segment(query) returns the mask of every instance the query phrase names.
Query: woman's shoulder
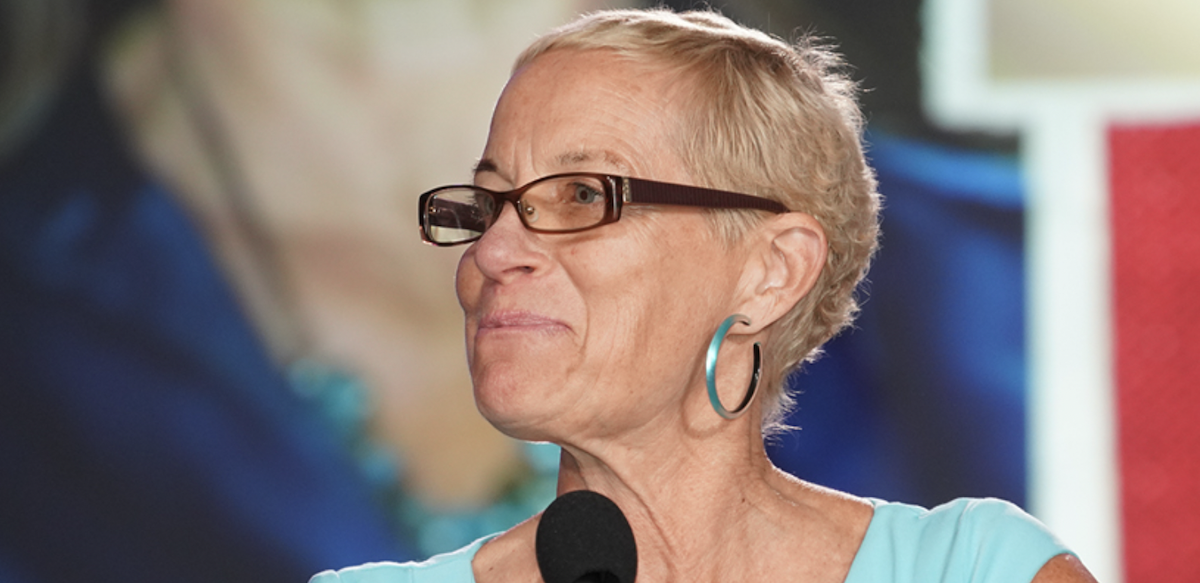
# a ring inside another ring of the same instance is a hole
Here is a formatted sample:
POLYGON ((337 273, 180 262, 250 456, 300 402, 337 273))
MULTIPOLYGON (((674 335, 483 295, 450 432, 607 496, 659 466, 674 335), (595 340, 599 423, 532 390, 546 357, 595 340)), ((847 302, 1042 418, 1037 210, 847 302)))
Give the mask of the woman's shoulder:
POLYGON ((506 583, 533 582, 541 581, 540 571, 538 567, 534 550, 537 527, 541 517, 539 513, 490 540, 480 550, 474 561, 473 566, 479 577, 479 583, 489 583, 495 581, 502 581, 506 583))
POLYGON ((943 533, 948 529, 963 531, 984 527, 1011 527, 1015 528, 1034 527, 1044 530, 1044 526, 1035 518, 1011 502, 994 498, 959 498, 929 509, 915 505, 867 498, 874 508, 873 526, 877 525, 900 529, 911 529, 932 534, 943 533))
POLYGON ((312 577, 309 583, 474 583, 472 564, 474 558, 482 546, 496 535, 492 535, 480 539, 469 545, 453 552, 437 555, 425 561, 400 563, 392 562, 383 562, 369 563, 339 570, 324 571, 312 577))
POLYGON ((1048 560, 1069 550, 1038 521, 1012 503, 996 499, 960 498, 931 509, 873 499, 874 514, 846 582, 883 581, 902 583, 913 581, 969 581, 983 583, 1028 582, 1048 560))
POLYGON ((504 581, 540 580, 533 551, 533 537, 540 514, 504 532, 486 536, 465 547, 450 553, 437 555, 423 562, 378 562, 322 572, 311 578, 309 583, 477 583, 475 573, 479 571, 482 583, 493 580, 496 573, 504 573, 504 581))

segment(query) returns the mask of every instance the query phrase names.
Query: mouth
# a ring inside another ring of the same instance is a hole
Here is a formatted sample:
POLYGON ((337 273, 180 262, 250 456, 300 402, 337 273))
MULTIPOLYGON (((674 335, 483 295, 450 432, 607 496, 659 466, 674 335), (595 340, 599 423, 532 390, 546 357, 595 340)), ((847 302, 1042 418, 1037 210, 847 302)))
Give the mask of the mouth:
POLYGON ((514 310, 489 312, 480 319, 477 334, 485 334, 510 331, 515 332, 552 332, 565 331, 569 328, 564 322, 535 313, 526 311, 514 310))

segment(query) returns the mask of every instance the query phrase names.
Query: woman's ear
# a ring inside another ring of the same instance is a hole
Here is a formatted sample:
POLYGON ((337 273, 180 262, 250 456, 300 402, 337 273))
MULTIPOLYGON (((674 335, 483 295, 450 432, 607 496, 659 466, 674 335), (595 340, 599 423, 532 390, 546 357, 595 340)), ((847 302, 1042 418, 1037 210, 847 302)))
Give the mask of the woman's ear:
POLYGON ((743 312, 751 318, 754 331, 761 330, 782 317, 811 290, 825 264, 828 251, 826 236, 823 229, 816 219, 806 213, 790 212, 774 216, 759 226, 756 235, 752 235, 754 248, 751 252, 748 264, 758 268, 746 270, 749 278, 746 282, 743 312))

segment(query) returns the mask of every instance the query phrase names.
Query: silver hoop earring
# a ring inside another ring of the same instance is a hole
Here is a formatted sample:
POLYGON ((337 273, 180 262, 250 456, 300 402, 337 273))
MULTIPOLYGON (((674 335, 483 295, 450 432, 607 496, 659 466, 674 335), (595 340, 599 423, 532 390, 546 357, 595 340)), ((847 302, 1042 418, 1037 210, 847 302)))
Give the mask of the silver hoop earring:
POLYGON ((751 322, 747 316, 740 314, 734 314, 723 321, 714 334, 708 348, 706 360, 706 378, 708 394, 713 409, 722 417, 730 420, 738 418, 745 413, 754 397, 761 374, 762 366, 760 343, 755 342, 753 346, 754 360, 754 368, 749 387, 740 405, 732 411, 726 409, 721 402, 715 384, 717 358, 721 346, 726 335, 734 323, 741 323, 749 326, 751 322))

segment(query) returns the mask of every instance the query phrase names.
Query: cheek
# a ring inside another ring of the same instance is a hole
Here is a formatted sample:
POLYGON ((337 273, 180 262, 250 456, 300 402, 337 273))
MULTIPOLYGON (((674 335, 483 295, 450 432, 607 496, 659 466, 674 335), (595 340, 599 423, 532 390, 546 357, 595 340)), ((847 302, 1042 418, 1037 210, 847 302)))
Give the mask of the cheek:
POLYGON ((477 327, 478 318, 477 311, 482 293, 483 282, 482 273, 475 267, 470 250, 461 257, 455 276, 455 292, 464 316, 464 328, 465 340, 468 362, 472 361, 475 350, 474 341, 474 331, 477 327))
POLYGON ((482 275, 475 265, 473 258, 473 247, 465 252, 461 257, 456 270, 455 281, 455 289, 460 307, 468 314, 478 303, 482 287, 482 275))
POLYGON ((650 239, 627 251, 608 249, 605 259, 577 272, 574 279, 585 299, 588 311, 589 357, 603 361, 595 364, 607 375, 635 372, 642 365, 653 366, 656 359, 665 358, 673 361, 691 353, 681 342, 691 342, 694 329, 714 327, 708 302, 723 296, 726 291, 712 284, 722 279, 705 268, 711 263, 712 256, 681 253, 678 247, 650 239))

